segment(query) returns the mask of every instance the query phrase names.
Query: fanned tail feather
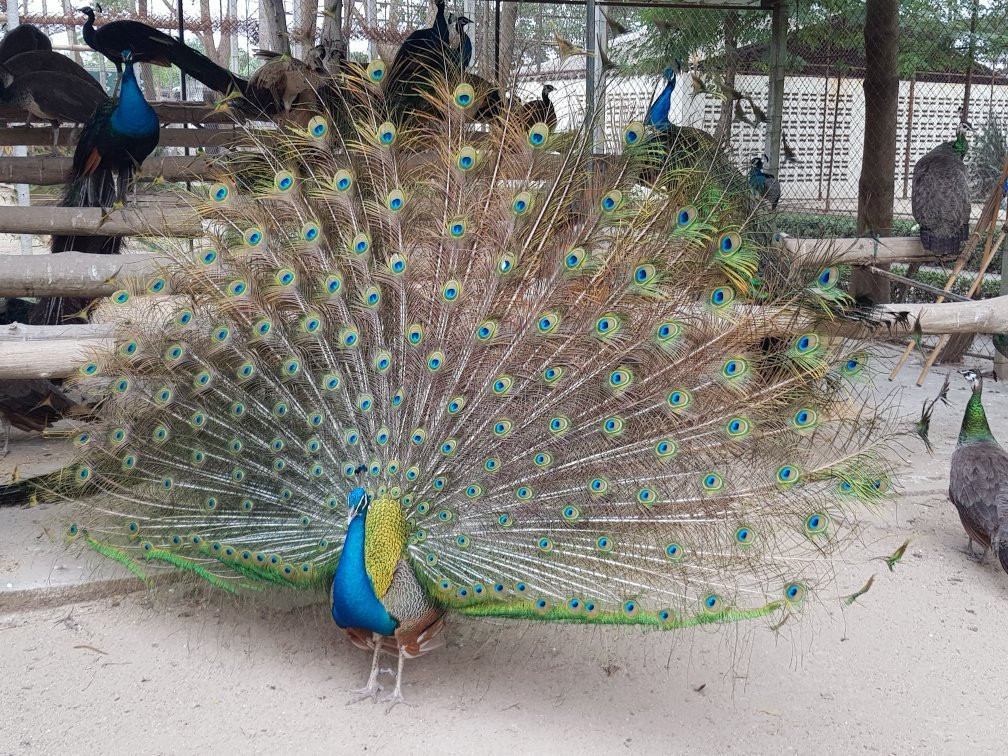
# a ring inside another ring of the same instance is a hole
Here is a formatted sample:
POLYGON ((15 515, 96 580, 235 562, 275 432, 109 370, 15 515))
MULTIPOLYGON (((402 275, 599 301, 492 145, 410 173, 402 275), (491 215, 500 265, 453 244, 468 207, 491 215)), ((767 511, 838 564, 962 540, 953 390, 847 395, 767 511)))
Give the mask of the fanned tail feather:
POLYGON ((890 486, 885 453, 893 435, 884 410, 873 402, 865 350, 822 329, 851 303, 838 289, 839 269, 786 256, 751 205, 744 177, 717 179, 714 161, 658 158, 641 122, 627 125, 622 156, 603 162, 592 158, 592 118, 568 134, 515 122, 509 101, 489 125, 472 118, 476 94, 465 79, 449 76, 416 94, 424 105, 404 111, 390 100, 380 61, 361 76, 345 74, 307 127, 249 134, 249 149, 230 155, 218 182, 183 198, 205 221, 206 240, 194 250, 156 239, 177 262, 119 297, 170 290, 174 304, 122 328, 114 350, 93 355, 80 378, 102 383, 108 394, 105 423, 80 432, 82 456, 64 493, 86 501, 70 531, 141 560, 154 553, 160 562, 237 587, 250 583, 324 587, 335 571, 346 526, 345 495, 362 473, 373 495, 399 500, 409 526, 407 558, 435 603, 467 614, 676 627, 756 617, 800 607, 830 579, 832 557, 857 529, 857 513, 882 500, 890 486))

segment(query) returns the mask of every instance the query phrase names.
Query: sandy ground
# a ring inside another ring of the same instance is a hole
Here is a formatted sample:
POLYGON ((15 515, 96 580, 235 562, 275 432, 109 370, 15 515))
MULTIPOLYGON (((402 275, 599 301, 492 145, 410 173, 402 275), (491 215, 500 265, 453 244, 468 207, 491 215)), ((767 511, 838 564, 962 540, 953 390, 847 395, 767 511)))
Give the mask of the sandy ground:
MULTIPOLYGON (((1008 579, 991 556, 981 565, 965 553, 966 538, 945 495, 949 460, 967 396, 966 385, 954 375, 951 407, 936 410, 933 458, 911 443, 911 460, 901 465, 901 496, 866 527, 862 545, 837 566, 839 593, 855 589, 874 572, 875 587, 852 606, 841 609, 833 593, 812 609, 804 625, 772 632, 763 624, 668 634, 460 619, 450 622, 447 648, 406 665, 404 693, 413 706, 387 710, 368 701, 348 705, 348 689, 364 682, 370 657, 352 647, 332 625, 324 605, 291 605, 208 596, 180 586, 145 594, 112 565, 67 551, 59 545, 56 509, 0 510, 0 753, 170 753, 220 748, 247 753, 574 753, 597 752, 919 753, 1004 752, 1003 681, 1008 679, 1004 629, 1008 624, 1008 579), (893 573, 871 558, 889 553, 909 536, 914 541, 893 573)), ((987 381, 986 404, 995 433, 1008 442, 1008 386, 987 381)), ((916 414, 924 397, 935 394, 943 376, 934 372, 923 388, 913 387, 913 363, 901 378, 905 412, 916 414)), ((29 449, 19 440, 12 453, 15 460, 29 449)))

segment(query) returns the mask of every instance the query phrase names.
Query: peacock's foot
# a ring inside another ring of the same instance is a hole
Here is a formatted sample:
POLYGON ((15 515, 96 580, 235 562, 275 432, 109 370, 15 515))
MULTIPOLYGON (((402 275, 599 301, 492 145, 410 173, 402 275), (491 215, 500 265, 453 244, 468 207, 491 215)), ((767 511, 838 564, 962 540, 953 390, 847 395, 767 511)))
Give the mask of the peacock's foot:
POLYGON ((347 702, 347 706, 351 705, 370 698, 375 703, 377 703, 379 695, 384 690, 384 686, 374 681, 363 687, 349 690, 350 694, 358 694, 357 697, 353 698, 347 702))
POLYGON ((414 704, 407 702, 404 698, 400 690, 397 686, 393 693, 383 699, 383 703, 387 703, 386 714, 387 716, 393 710, 396 705, 400 704, 412 707, 414 704))

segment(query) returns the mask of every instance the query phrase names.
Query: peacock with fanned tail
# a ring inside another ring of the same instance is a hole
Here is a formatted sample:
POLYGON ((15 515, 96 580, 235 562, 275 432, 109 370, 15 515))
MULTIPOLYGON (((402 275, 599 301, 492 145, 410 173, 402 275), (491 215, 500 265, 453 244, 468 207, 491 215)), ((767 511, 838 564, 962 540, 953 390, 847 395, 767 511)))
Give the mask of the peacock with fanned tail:
POLYGON ((220 180, 198 194, 181 194, 205 222, 206 238, 194 251, 165 238, 158 243, 176 262, 112 298, 122 304, 149 290, 174 296, 120 328, 114 348, 93 355, 79 371, 104 397, 101 423, 79 429, 80 456, 60 493, 82 503, 66 534, 145 577, 158 568, 176 569, 230 592, 285 586, 327 592, 334 621, 374 657, 362 697, 377 696, 380 653, 397 654, 399 666, 392 704, 401 701, 402 662, 441 645, 445 614, 671 629, 758 618, 777 625, 829 591, 834 552, 855 529, 858 505, 878 503, 889 487, 885 453, 892 435, 884 413, 872 403, 864 350, 817 329, 849 307, 836 268, 793 259, 739 222, 735 196, 701 182, 705 165, 656 171, 642 120, 626 125, 622 155, 593 161, 591 120, 564 134, 505 115, 486 126, 475 122, 472 86, 454 79, 431 84, 428 114, 388 121, 383 63, 375 61, 364 78, 343 79, 341 113, 354 113, 352 131, 334 129, 329 113, 258 139, 222 162, 220 180), (758 275, 766 259, 787 275, 769 282, 758 275))

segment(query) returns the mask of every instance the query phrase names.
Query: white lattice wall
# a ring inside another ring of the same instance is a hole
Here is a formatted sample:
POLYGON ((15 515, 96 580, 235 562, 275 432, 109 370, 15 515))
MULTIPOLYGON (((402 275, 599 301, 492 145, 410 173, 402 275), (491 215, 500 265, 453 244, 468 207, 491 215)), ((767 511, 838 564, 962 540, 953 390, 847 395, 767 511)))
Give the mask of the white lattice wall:
MULTIPOLYGON (((789 76, 785 81, 782 130, 799 162, 768 167, 780 177, 785 189, 782 205, 790 209, 810 208, 849 211, 856 209, 865 127, 863 80, 789 76)), ((914 163, 940 142, 954 138, 964 85, 917 81, 914 90, 914 109, 911 133, 907 133, 909 82, 900 82, 896 160, 894 166, 898 214, 909 215, 909 200, 903 197, 903 176, 911 176, 914 163), (905 149, 909 137, 909 158, 905 149)), ((643 117, 658 88, 656 77, 624 77, 612 80, 607 98, 605 125, 606 143, 612 148, 618 145, 625 123, 643 117)), ((543 83, 552 83, 558 88, 553 97, 561 128, 569 127, 584 116, 584 82, 580 78, 552 79, 547 75, 524 81, 526 100, 538 95, 543 83)), ((709 96, 690 97, 689 77, 685 73, 673 98, 670 118, 682 124, 699 127, 711 133, 715 132, 722 102, 709 96)), ((995 116, 1008 124, 1008 86, 973 85, 971 110, 973 126, 980 127, 992 107, 995 116)), ((741 171, 746 172, 751 158, 764 152, 764 125, 752 126, 736 122, 733 127, 731 149, 734 161, 741 171)), ((766 77, 738 76, 735 88, 750 95, 766 110, 767 84, 766 77)), ((747 104, 743 104, 747 117, 753 117, 747 104)))

